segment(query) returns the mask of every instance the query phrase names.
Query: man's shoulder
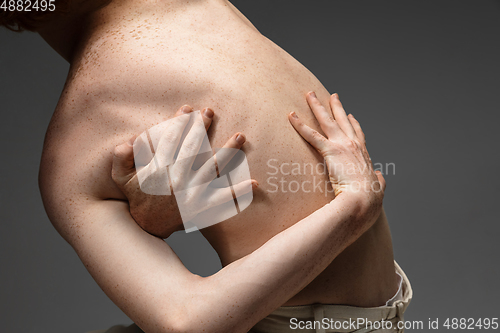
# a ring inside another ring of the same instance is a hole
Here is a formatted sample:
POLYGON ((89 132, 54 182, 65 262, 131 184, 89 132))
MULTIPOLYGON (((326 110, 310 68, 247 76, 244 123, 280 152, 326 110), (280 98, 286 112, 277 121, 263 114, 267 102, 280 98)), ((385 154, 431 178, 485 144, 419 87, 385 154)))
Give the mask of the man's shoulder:
POLYGON ((115 146, 127 140, 127 135, 112 117, 104 115, 105 103, 98 108, 89 108, 88 99, 81 96, 87 93, 83 92, 64 92, 55 111, 46 133, 39 173, 39 182, 42 193, 53 192, 59 196, 76 196, 80 195, 106 198, 116 192, 111 177, 111 167, 112 153, 115 146))
MULTIPOLYGON (((108 199, 124 199, 123 195, 113 182, 111 175, 112 154, 115 144, 112 139, 114 132, 103 131, 102 127, 94 126, 91 115, 71 109, 71 104, 62 106, 60 102, 48 128, 44 144, 39 172, 39 188, 45 208, 50 220, 56 229, 66 240, 70 240, 75 234, 74 229, 81 226, 75 224, 72 217, 85 213, 91 205, 95 205, 108 199)), ((120 136, 114 139, 119 140, 120 136)))

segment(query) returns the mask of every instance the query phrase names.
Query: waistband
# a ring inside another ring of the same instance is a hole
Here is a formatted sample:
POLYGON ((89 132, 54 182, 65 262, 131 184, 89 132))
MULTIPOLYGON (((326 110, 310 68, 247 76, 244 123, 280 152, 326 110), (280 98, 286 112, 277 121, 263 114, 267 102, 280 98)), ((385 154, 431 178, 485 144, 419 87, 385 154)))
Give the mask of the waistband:
POLYGON ((361 307, 327 304, 317 304, 300 306, 280 307, 254 326, 249 333, 284 333, 288 332, 301 333, 330 333, 334 332, 345 333, 386 332, 404 332, 404 329, 396 329, 398 321, 404 321, 403 315, 413 296, 411 285, 406 275, 396 261, 394 261, 396 272, 402 277, 401 288, 395 296, 383 306, 365 308, 361 307), (390 321, 393 328, 389 330, 387 329, 379 329, 383 319, 387 328, 390 321), (365 320, 366 325, 360 325, 356 322, 358 318, 365 320), (301 329, 291 321, 292 319, 297 323, 303 323, 303 329, 301 329), (305 323, 314 323, 318 322, 315 328, 305 325, 305 323), (351 324, 354 321, 356 325, 351 324))

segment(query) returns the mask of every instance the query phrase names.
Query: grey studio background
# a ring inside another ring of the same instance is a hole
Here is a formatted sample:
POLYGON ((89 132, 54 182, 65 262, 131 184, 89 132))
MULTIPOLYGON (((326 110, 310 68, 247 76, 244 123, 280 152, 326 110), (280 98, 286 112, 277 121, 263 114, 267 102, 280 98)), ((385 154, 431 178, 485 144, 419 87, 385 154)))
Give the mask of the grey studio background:
MULTIPOLYGON (((473 1, 442 0, 412 1, 347 1, 234 0, 234 4, 253 22, 260 31, 300 61, 320 79, 330 92, 338 92, 347 110, 359 119, 367 135, 370 154, 375 162, 396 164, 395 174, 386 175, 388 186, 385 205, 393 237, 395 257, 407 274, 414 290, 414 298, 405 316, 405 320, 421 320, 427 323, 428 319, 500 317, 498 299, 500 295, 499 240, 499 173, 500 159, 498 151, 500 52, 500 2, 491 0, 473 1)), ((2 332, 83 332, 131 322, 105 295, 87 272, 72 249, 55 231, 45 214, 38 189, 37 176, 44 134, 65 80, 68 64, 33 33, 18 34, 0 29, 1 158, 0 309, 2 332)), ((189 269, 201 275, 211 274, 221 267, 216 254, 198 232, 191 234, 177 233, 168 241, 189 269)))

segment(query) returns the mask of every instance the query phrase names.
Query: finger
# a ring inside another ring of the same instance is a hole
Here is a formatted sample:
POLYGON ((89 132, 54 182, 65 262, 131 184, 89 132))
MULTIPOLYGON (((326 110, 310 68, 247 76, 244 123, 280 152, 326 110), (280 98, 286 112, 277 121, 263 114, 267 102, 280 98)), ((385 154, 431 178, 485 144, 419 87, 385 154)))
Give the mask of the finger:
POLYGON ((191 168, 194 161, 207 134, 205 127, 205 123, 202 116, 196 115, 193 123, 180 148, 176 164, 181 170, 186 171, 191 168))
POLYGON ((251 179, 249 179, 232 186, 233 187, 219 188, 215 189, 209 196, 208 208, 214 207, 223 203, 234 200, 235 194, 233 193, 237 193, 239 197, 250 192, 258 187, 258 181, 251 179))
MULTIPOLYGON (((207 131, 212 122, 214 116, 214 112, 213 110, 209 108, 204 108, 201 113, 204 123, 206 129, 207 131)), ((174 116, 175 117, 192 112, 194 110, 189 105, 185 105, 179 109, 174 116)))
POLYGON ((288 115, 288 118, 292 125, 299 134, 309 143, 321 153, 323 153, 326 149, 327 145, 329 142, 324 136, 319 133, 303 123, 301 119, 297 116, 295 112, 293 112, 288 115))
POLYGON ((323 131, 330 140, 339 132, 336 132, 340 129, 333 116, 331 111, 326 109, 321 103, 314 92, 307 93, 306 99, 309 105, 320 125, 323 131))
POLYGON ((211 181, 217 177, 216 167, 220 173, 231 160, 239 150, 245 142, 246 140, 245 136, 241 133, 235 133, 226 143, 213 157, 206 161, 202 167, 196 172, 196 184, 200 184, 207 183, 211 181))
POLYGON ((205 126, 205 130, 207 131, 211 124, 214 116, 214 112, 213 110, 209 108, 206 108, 201 112, 203 120, 205 126))
POLYGON ((115 147, 113 156, 112 173, 112 177, 115 182, 119 185, 125 185, 133 176, 135 172, 134 158, 133 143, 136 137, 137 136, 133 136, 129 141, 116 147, 115 147))
POLYGON ((192 112, 193 110, 193 108, 191 106, 187 105, 183 105, 182 107, 178 109, 176 113, 175 112, 174 117, 176 117, 184 114, 188 114, 192 112))
POLYGON ((185 128, 189 122, 190 116, 189 114, 192 112, 192 108, 188 106, 183 106, 176 114, 180 113, 179 115, 169 120, 167 126, 161 134, 152 163, 155 163, 159 167, 164 167, 173 164, 175 154, 185 128))
POLYGON ((386 182, 384 177, 383 176, 381 171, 377 170, 375 172, 377 176, 379 182, 381 186, 383 192, 385 192, 386 186, 386 182))
POLYGON ((339 126, 342 130, 349 138, 354 139, 356 138, 356 134, 350 122, 347 117, 346 113, 339 99, 338 94, 334 93, 336 94, 331 95, 330 101, 330 105, 335 119, 339 126))
POLYGON ((258 188, 259 185, 257 181, 253 179, 249 179, 251 180, 246 180, 232 186, 236 198, 239 198, 248 193, 249 193, 258 188))
POLYGON ((365 161, 369 166, 369 170, 374 170, 373 162, 372 161, 371 157, 370 157, 366 147, 366 139, 364 134, 359 123, 354 117, 352 114, 349 114, 348 117, 356 133, 357 139, 360 145, 361 151, 363 155, 365 161))
POLYGON ((216 162, 220 173, 236 154, 245 142, 247 137, 242 133, 237 133, 231 137, 222 148, 215 155, 216 162))
POLYGON ((361 144, 366 145, 366 140, 364 132, 363 132, 359 122, 358 122, 352 114, 350 114, 349 113, 348 118, 355 132, 358 139, 361 144))

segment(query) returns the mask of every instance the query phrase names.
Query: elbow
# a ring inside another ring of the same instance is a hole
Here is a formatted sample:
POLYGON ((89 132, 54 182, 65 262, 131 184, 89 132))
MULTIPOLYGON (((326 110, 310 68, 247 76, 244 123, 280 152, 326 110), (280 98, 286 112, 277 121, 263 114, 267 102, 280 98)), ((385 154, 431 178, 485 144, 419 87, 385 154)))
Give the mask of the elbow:
POLYGON ((167 333, 182 333, 193 332, 192 327, 189 322, 189 315, 185 313, 181 313, 181 310, 175 311, 169 309, 162 312, 156 313, 154 317, 149 317, 140 319, 135 321, 140 327, 144 332, 167 333))
MULTIPOLYGON (((181 320, 174 323, 170 322, 169 326, 164 326, 162 330, 159 331, 162 333, 201 333, 199 332, 208 333, 213 333, 230 332, 224 330, 214 329, 208 325, 204 325, 200 323, 196 324, 188 318, 181 320)), ((232 332, 234 331, 229 331, 232 332)))
POLYGON ((162 322, 158 326, 157 332, 166 333, 197 333, 202 332, 207 333, 211 333, 211 331, 205 327, 201 327, 200 324, 196 324, 191 316, 185 313, 184 315, 175 319, 171 318, 162 322))
POLYGON ((188 318, 182 318, 184 319, 170 320, 166 323, 163 323, 162 327, 161 328, 158 332, 165 333, 190 333, 195 332, 186 320, 188 318))
POLYGON ((220 315, 221 310, 224 308, 224 304, 219 304, 220 299, 216 294, 210 277, 203 277, 196 275, 192 275, 188 284, 189 288, 185 286, 182 289, 187 291, 177 296, 178 304, 163 311, 163 317, 160 313, 160 318, 162 318, 162 329, 158 332, 179 333, 216 333, 227 332, 236 333, 249 332, 243 327, 236 327, 241 325, 237 323, 238 317, 222 319, 220 315))
POLYGON ((203 309, 203 307, 207 308, 207 302, 200 290, 206 290, 205 278, 199 276, 194 274, 190 274, 182 280, 187 284, 179 286, 180 292, 175 294, 175 300, 171 300, 165 298, 161 305, 157 307, 153 317, 156 322, 156 327, 146 331, 165 333, 200 333, 198 332, 210 333, 211 331, 203 324, 206 313, 203 309))
POLYGON ((224 320, 217 316, 215 318, 211 316, 207 318, 207 310, 198 313, 190 311, 182 316, 182 317, 175 320, 170 320, 169 323, 165 324, 160 332, 163 333, 201 333, 199 332, 208 333, 219 333, 223 332, 240 333, 245 333, 249 331, 250 327, 248 329, 242 325, 235 322, 235 318, 224 320))

